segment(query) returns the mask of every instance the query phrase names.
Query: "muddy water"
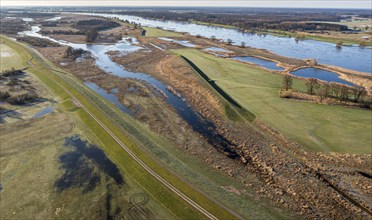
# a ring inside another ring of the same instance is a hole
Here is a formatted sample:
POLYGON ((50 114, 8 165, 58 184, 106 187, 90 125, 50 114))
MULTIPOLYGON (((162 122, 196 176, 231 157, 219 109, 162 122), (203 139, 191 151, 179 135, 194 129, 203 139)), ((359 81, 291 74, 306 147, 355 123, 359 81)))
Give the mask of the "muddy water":
MULTIPOLYGON (((152 86, 150 87, 155 87, 154 92, 155 93, 160 90, 165 96, 166 102, 174 108, 180 116, 182 118, 197 132, 206 138, 210 144, 211 144, 217 149, 225 153, 234 159, 237 155, 234 149, 229 146, 233 145, 221 135, 216 132, 216 126, 211 122, 207 120, 197 113, 195 110, 188 106, 182 98, 174 94, 168 90, 166 85, 148 74, 142 73, 136 73, 128 71, 122 66, 112 61, 110 57, 107 53, 110 51, 118 51, 122 53, 129 53, 141 49, 140 47, 132 45, 126 38, 117 43, 112 45, 82 44, 77 44, 60 40, 56 40, 38 33, 40 29, 38 26, 33 26, 31 31, 21 32, 24 34, 30 36, 48 39, 55 42, 78 49, 82 49, 91 53, 95 60, 96 65, 105 72, 113 74, 122 78, 127 78, 142 81, 152 86)), ((107 99, 117 105, 117 102, 110 98, 107 93, 103 94, 101 89, 96 85, 88 84, 89 87, 107 99)))
MULTIPOLYGON (((242 32, 238 30, 194 24, 185 22, 165 21, 148 19, 140 17, 115 14, 108 14, 92 13, 94 15, 113 18, 114 17, 132 22, 140 23, 144 26, 159 27, 169 30, 188 33, 195 36, 198 35, 205 37, 209 37, 213 36, 224 41, 231 39, 234 45, 241 45, 241 42, 245 42, 247 46, 268 50, 280 55, 290 57, 302 59, 308 58, 315 59, 320 63, 332 65, 363 72, 371 73, 372 59, 372 53, 371 49, 365 48, 360 48, 356 46, 345 46, 338 50, 334 44, 312 40, 304 40, 296 42, 293 38, 273 36, 274 35, 262 35, 251 33, 242 32)), ((90 13, 81 13, 85 15, 90 13)))

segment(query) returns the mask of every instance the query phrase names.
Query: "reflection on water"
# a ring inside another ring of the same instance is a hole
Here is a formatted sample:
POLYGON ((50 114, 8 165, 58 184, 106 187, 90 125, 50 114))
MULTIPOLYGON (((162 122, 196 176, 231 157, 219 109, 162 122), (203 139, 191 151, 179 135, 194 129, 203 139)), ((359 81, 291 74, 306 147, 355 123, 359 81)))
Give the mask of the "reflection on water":
POLYGON ((354 84, 339 78, 339 75, 333 72, 328 71, 315 68, 305 68, 301 69, 290 73, 296 76, 307 78, 314 78, 325 81, 330 82, 335 82, 351 86, 355 86, 354 84))
POLYGON ((34 115, 32 118, 39 118, 52 112, 54 109, 54 108, 50 106, 48 107, 47 107, 43 109, 34 115))
MULTIPOLYGON (((90 52, 95 59, 95 62, 98 67, 104 71, 123 78, 128 78, 138 80, 148 84, 155 88, 153 90, 155 94, 160 90, 165 95, 167 103, 172 106, 183 119, 197 132, 206 138, 210 144, 220 151, 233 158, 238 157, 231 142, 226 139, 221 135, 217 133, 215 125, 198 114, 195 110, 188 106, 182 98, 169 91, 166 85, 148 74, 142 73, 136 73, 128 71, 122 66, 112 61, 110 57, 107 53, 110 51, 131 52, 141 49, 140 47, 131 45, 129 41, 125 39, 115 44, 111 45, 85 44, 77 44, 60 40, 57 40, 37 33, 41 29, 37 26, 33 26, 31 31, 25 31, 21 34, 42 38, 45 38, 58 43, 78 49, 82 49, 90 52)), ((99 94, 113 102, 114 104, 118 104, 117 99, 111 98, 111 95, 96 85, 87 83, 87 85, 93 89, 99 92, 99 94)), ((129 111, 119 103, 119 106, 124 112, 129 111)))
POLYGON ((165 41, 173 42, 177 43, 186 47, 194 47, 197 46, 193 44, 188 41, 182 40, 177 40, 169 38, 162 37, 158 38, 165 41))
POLYGON ((281 37, 270 35, 265 35, 243 32, 237 30, 196 24, 184 22, 167 21, 147 19, 141 17, 125 15, 93 13, 95 15, 106 17, 114 17, 132 22, 140 23, 144 26, 159 27, 168 30, 173 30, 179 32, 185 32, 195 36, 198 35, 205 37, 209 37, 213 36, 224 41, 231 39, 235 45, 240 45, 242 41, 248 46, 257 48, 266 49, 280 55, 296 58, 303 59, 307 58, 316 59, 319 63, 328 64, 358 71, 371 73, 372 57, 371 49, 348 46, 342 47, 342 50, 337 49, 335 45, 331 43, 323 42, 312 40, 301 40, 296 43, 295 39, 286 37, 281 37))
POLYGON ((62 176, 54 182, 54 186, 59 192, 70 188, 79 187, 84 188, 83 193, 85 193, 94 190, 95 188, 101 181, 100 176, 96 169, 97 169, 105 175, 111 178, 119 185, 124 184, 124 180, 117 166, 107 157, 103 151, 96 146, 90 144, 86 141, 81 139, 79 135, 73 135, 73 136, 66 138, 63 146, 71 148, 73 150, 63 154, 58 158, 61 164, 61 168, 64 172, 62 176))
POLYGON ((231 51, 221 48, 217 47, 208 47, 210 48, 206 48, 205 51, 220 52, 227 53, 231 53, 231 51))
POLYGON ((275 70, 284 70, 284 68, 277 66, 277 63, 275 62, 270 61, 254 57, 246 56, 242 56, 244 57, 237 56, 239 57, 233 57, 232 59, 241 61, 246 62, 253 63, 259 65, 268 69, 275 70))
POLYGON ((112 89, 113 92, 111 93, 108 92, 102 88, 98 86, 94 83, 90 82, 86 82, 85 85, 86 85, 97 93, 103 97, 107 100, 114 104, 121 110, 126 113, 130 115, 132 115, 132 112, 120 102, 119 103, 117 96, 116 98, 115 93, 117 93, 118 89, 116 88, 112 89))

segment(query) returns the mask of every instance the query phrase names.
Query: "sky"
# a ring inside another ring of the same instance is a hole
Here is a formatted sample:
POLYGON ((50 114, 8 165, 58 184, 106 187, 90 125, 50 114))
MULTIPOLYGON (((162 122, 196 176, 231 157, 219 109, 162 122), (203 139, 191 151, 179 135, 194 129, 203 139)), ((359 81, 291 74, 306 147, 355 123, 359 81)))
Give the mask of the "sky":
POLYGON ((200 1, 196 0, 150 0, 144 1, 138 0, 134 1, 124 0, 61 0, 63 1, 55 0, 0 0, 0 5, 2 6, 176 6, 209 6, 232 7, 284 7, 307 8, 353 8, 372 9, 372 0, 306 0, 260 0, 262 1, 254 0, 231 0, 233 1, 225 0, 204 0, 200 1))

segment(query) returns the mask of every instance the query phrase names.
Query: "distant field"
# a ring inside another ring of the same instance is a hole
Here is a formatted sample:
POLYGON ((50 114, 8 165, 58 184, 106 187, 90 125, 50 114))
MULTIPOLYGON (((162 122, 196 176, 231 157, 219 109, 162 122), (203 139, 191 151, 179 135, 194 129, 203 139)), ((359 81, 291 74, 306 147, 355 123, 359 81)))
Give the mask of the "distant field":
MULTIPOLYGON (((328 106, 283 99, 279 98, 278 93, 281 86, 282 78, 280 75, 274 75, 247 65, 232 60, 214 57, 194 49, 182 49, 173 51, 188 58, 210 77, 215 80, 218 85, 232 96, 237 101, 256 115, 258 119, 262 121, 302 144, 309 149, 316 151, 326 152, 371 153, 371 140, 372 136, 371 131, 372 127, 371 122, 371 112, 366 110, 358 110, 346 108, 338 106, 328 106)), ((295 89, 301 90, 304 89, 302 81, 294 80, 295 89)))
POLYGON ((148 27, 144 27, 142 28, 146 30, 146 36, 149 37, 180 37, 184 36, 182 34, 170 31, 168 31, 156 28, 148 27))
POLYGON ((365 20, 358 20, 348 21, 332 22, 321 22, 324 23, 337 24, 341 25, 345 25, 350 29, 354 29, 354 27, 361 28, 363 31, 364 29, 364 27, 369 26, 371 29, 372 25, 372 19, 369 19, 365 20))
POLYGON ((0 46, 0 71, 7 69, 11 69, 12 67, 16 69, 19 69, 24 67, 22 64, 22 60, 20 56, 18 55, 16 51, 6 45, 1 43, 0 46))

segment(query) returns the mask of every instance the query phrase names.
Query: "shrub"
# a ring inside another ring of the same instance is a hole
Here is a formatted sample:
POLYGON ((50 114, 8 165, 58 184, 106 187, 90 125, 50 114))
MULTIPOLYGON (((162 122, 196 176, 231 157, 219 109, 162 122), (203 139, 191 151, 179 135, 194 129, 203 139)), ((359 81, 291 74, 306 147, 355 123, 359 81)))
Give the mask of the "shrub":
POLYGON ((10 95, 8 91, 0 91, 0 100, 4 101, 5 100, 10 97, 10 95))
POLYGON ((283 90, 288 91, 290 89, 292 89, 293 81, 293 80, 292 76, 287 74, 288 75, 284 75, 283 79, 282 88, 283 90))
POLYGON ((291 98, 293 94, 292 90, 289 90, 285 91, 281 90, 279 93, 280 98, 291 98))
POLYGON ((308 78, 310 79, 307 79, 305 84, 307 88, 307 92, 310 96, 311 95, 315 94, 316 90, 320 87, 320 85, 317 79, 313 78, 308 78))

